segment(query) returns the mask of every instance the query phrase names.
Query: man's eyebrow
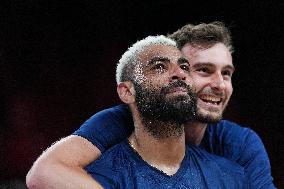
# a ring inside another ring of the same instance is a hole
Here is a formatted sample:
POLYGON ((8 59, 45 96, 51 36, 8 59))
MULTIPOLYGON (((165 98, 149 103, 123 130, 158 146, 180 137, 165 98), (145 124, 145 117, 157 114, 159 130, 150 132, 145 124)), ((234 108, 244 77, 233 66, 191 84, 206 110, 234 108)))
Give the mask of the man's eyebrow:
MULTIPOLYGON (((214 67, 214 64, 209 62, 197 62, 199 63, 195 63, 192 67, 198 67, 196 68, 204 66, 210 67, 214 67)), ((222 69, 229 69, 233 71, 235 71, 235 67, 232 65, 227 65, 222 69)))
POLYGON ((224 67, 224 69, 228 69, 232 71, 233 73, 235 71, 235 67, 232 65, 228 65, 224 67))
POLYGON ((182 57, 178 59, 178 64, 182 64, 185 63, 189 64, 189 63, 188 59, 187 59, 183 57, 182 57))
POLYGON ((147 66, 154 64, 156 64, 154 63, 158 61, 163 62, 170 62, 170 59, 168 57, 156 56, 158 57, 154 57, 150 59, 147 63, 147 66))
POLYGON ((209 63, 205 62, 199 62, 195 63, 192 67, 198 67, 196 68, 204 66, 210 67, 213 67, 214 65, 214 64, 207 62, 209 63))

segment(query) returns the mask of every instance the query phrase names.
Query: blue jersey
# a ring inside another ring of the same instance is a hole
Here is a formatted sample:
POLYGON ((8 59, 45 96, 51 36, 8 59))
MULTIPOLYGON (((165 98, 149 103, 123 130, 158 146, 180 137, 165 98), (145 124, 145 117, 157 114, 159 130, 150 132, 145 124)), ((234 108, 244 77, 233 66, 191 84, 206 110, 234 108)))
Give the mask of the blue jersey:
MULTIPOLYGON (((215 124, 208 124, 204 137, 199 147, 212 154, 224 157, 235 162, 244 167, 250 188, 257 189, 271 189, 275 188, 273 184, 273 179, 271 175, 271 169, 267 153, 261 140, 257 134, 253 131, 251 129, 242 127, 237 124, 224 120, 222 120, 215 124)), ((131 134, 134 128, 133 125, 132 117, 127 105, 120 105, 102 111, 96 114, 89 119, 76 131, 72 134, 84 137, 98 147, 102 153, 107 149, 123 140, 131 134)))
POLYGON ((187 146, 185 156, 178 171, 173 175, 170 176, 161 171, 156 168, 151 166, 140 157, 130 146, 126 139, 108 150, 96 161, 87 166, 86 169, 104 188, 109 189, 178 189, 192 189, 196 188, 201 189, 205 188, 212 189, 239 189, 246 188, 247 184, 245 180, 244 171, 242 167, 236 163, 224 158, 210 154, 202 149, 189 145, 187 146))

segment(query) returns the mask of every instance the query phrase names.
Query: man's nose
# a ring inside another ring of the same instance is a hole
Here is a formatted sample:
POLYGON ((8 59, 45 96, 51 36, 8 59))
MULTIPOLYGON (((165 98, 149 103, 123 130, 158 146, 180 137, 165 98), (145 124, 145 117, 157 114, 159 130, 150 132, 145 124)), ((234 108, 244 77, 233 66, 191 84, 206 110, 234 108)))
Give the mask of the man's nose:
POLYGON ((224 90, 225 88, 225 84, 224 79, 221 73, 215 73, 212 78, 211 87, 217 90, 224 90))
POLYGON ((170 73, 170 79, 171 81, 176 80, 184 80, 188 77, 188 73, 185 70, 181 69, 182 68, 178 65, 173 65, 170 73))

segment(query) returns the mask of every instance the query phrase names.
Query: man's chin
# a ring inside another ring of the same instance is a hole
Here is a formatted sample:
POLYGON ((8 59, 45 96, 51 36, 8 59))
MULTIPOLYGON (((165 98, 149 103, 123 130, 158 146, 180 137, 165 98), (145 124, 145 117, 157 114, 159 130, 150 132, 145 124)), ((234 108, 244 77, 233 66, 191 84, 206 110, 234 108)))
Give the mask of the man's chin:
POLYGON ((207 113, 197 111, 197 113, 195 119, 195 120, 200 122, 203 123, 215 123, 219 122, 222 118, 222 113, 212 112, 214 113, 210 112, 205 112, 207 113))

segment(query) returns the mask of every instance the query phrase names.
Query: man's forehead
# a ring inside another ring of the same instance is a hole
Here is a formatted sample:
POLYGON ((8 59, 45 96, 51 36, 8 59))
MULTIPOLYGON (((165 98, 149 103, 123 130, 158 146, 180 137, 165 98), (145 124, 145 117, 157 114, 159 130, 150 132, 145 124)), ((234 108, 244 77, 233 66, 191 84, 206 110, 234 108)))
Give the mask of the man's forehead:
POLYGON ((213 46, 205 45, 201 45, 203 44, 197 45, 199 44, 192 45, 188 43, 182 47, 181 51, 184 55, 191 54, 189 55, 194 55, 210 53, 215 52, 219 53, 222 52, 231 55, 231 53, 228 47, 227 47, 222 43, 218 43, 211 45, 213 46))
POLYGON ((139 55, 141 56, 139 56, 141 60, 146 60, 146 61, 151 59, 155 57, 166 57, 170 59, 175 58, 180 58, 182 55, 180 51, 175 47, 174 46, 162 45, 150 45, 146 47, 145 48, 139 55))
POLYGON ((181 51, 183 54, 185 56, 190 60, 191 64, 198 63, 207 63, 216 64, 214 63, 225 65, 233 65, 232 60, 232 56, 229 50, 225 45, 221 43, 218 43, 208 48, 196 47, 189 44, 187 44, 183 47, 181 51))

